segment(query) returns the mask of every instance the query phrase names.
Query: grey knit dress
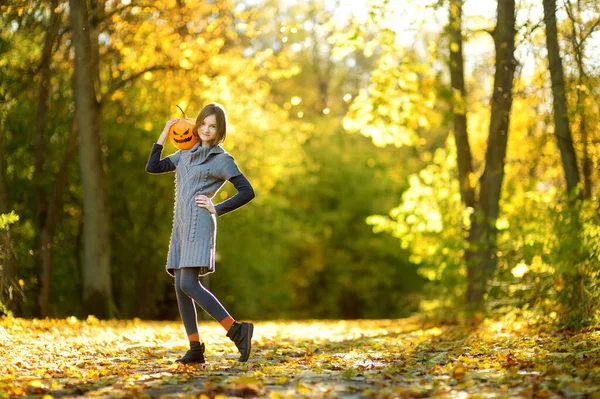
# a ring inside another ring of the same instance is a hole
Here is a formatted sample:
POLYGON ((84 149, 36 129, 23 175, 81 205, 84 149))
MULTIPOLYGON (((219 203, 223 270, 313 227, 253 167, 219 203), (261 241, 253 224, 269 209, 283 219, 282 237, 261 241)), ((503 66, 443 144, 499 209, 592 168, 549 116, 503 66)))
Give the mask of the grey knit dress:
POLYGON ((211 214, 207 209, 197 206, 194 199, 198 195, 205 195, 210 198, 214 197, 228 179, 242 174, 232 157, 220 146, 201 146, 199 142, 189 150, 180 150, 167 157, 172 161, 176 168, 175 183, 175 199, 173 227, 166 266, 169 274, 174 275, 174 270, 183 267, 201 267, 200 275, 204 275, 215 271, 215 257, 217 224, 215 215, 211 214))

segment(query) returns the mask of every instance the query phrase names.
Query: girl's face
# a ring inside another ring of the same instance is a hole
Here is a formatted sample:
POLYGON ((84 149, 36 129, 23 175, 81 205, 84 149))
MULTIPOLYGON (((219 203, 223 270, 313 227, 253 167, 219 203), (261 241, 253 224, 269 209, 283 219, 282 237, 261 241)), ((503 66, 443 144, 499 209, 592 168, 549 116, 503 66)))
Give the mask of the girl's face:
POLYGON ((213 114, 206 117, 202 122, 198 132, 203 145, 210 145, 216 137, 217 129, 216 118, 217 117, 213 114))

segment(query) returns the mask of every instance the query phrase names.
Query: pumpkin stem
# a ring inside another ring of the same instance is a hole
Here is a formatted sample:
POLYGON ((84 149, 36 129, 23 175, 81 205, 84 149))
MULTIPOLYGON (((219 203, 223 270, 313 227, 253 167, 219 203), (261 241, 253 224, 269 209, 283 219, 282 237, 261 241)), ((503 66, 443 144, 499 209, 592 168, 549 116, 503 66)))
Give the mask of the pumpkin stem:
POLYGON ((182 113, 183 115, 183 119, 186 120, 187 120, 187 118, 186 114, 183 110, 179 105, 176 105, 182 113))

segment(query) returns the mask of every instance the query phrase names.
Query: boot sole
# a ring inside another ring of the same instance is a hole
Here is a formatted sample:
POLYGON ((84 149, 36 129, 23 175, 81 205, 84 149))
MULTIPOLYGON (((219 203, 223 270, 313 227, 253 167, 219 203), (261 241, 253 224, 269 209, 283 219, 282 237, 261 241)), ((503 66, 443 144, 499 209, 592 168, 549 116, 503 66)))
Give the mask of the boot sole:
POLYGON ((239 359, 240 362, 245 362, 248 360, 251 350, 251 341, 253 333, 253 323, 248 323, 248 333, 246 337, 248 348, 248 350, 246 354, 241 356, 239 359))
POLYGON ((198 364, 196 363, 204 364, 206 361, 204 354, 205 352, 205 347, 204 343, 202 343, 200 348, 201 352, 201 356, 198 360, 194 360, 188 361, 189 360, 184 360, 185 356, 181 358, 176 360, 175 363, 184 364, 198 364))

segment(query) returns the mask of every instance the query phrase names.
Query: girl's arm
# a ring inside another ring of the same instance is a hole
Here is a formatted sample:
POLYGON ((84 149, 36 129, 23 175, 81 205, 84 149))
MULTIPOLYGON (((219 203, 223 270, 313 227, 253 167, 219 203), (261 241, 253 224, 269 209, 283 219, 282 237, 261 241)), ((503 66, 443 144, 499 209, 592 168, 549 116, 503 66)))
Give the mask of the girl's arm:
POLYGON ((230 198, 216 205, 215 208, 217 216, 221 216, 238 208, 250 202, 256 196, 250 183, 244 175, 241 174, 233 177, 229 180, 234 186, 238 192, 230 198))
POLYGON ((238 208, 244 205, 253 199, 255 196, 254 190, 249 182, 243 174, 240 174, 228 179, 234 186, 238 192, 232 197, 216 205, 213 204, 211 199, 204 195, 196 195, 195 202, 197 206, 205 208, 210 212, 219 216, 221 216, 238 208))
POLYGON ((148 173, 157 174, 172 171, 176 169, 176 165, 168 158, 161 159, 162 150, 170 129, 171 125, 178 121, 178 119, 170 119, 166 124, 157 141, 153 146, 151 152, 148 162, 146 166, 146 170, 148 173))
POLYGON ((176 168, 175 164, 168 158, 161 159, 161 156, 163 148, 162 144, 155 143, 153 145, 151 153, 146 166, 146 172, 153 174, 157 174, 169 172, 175 170, 176 168))

